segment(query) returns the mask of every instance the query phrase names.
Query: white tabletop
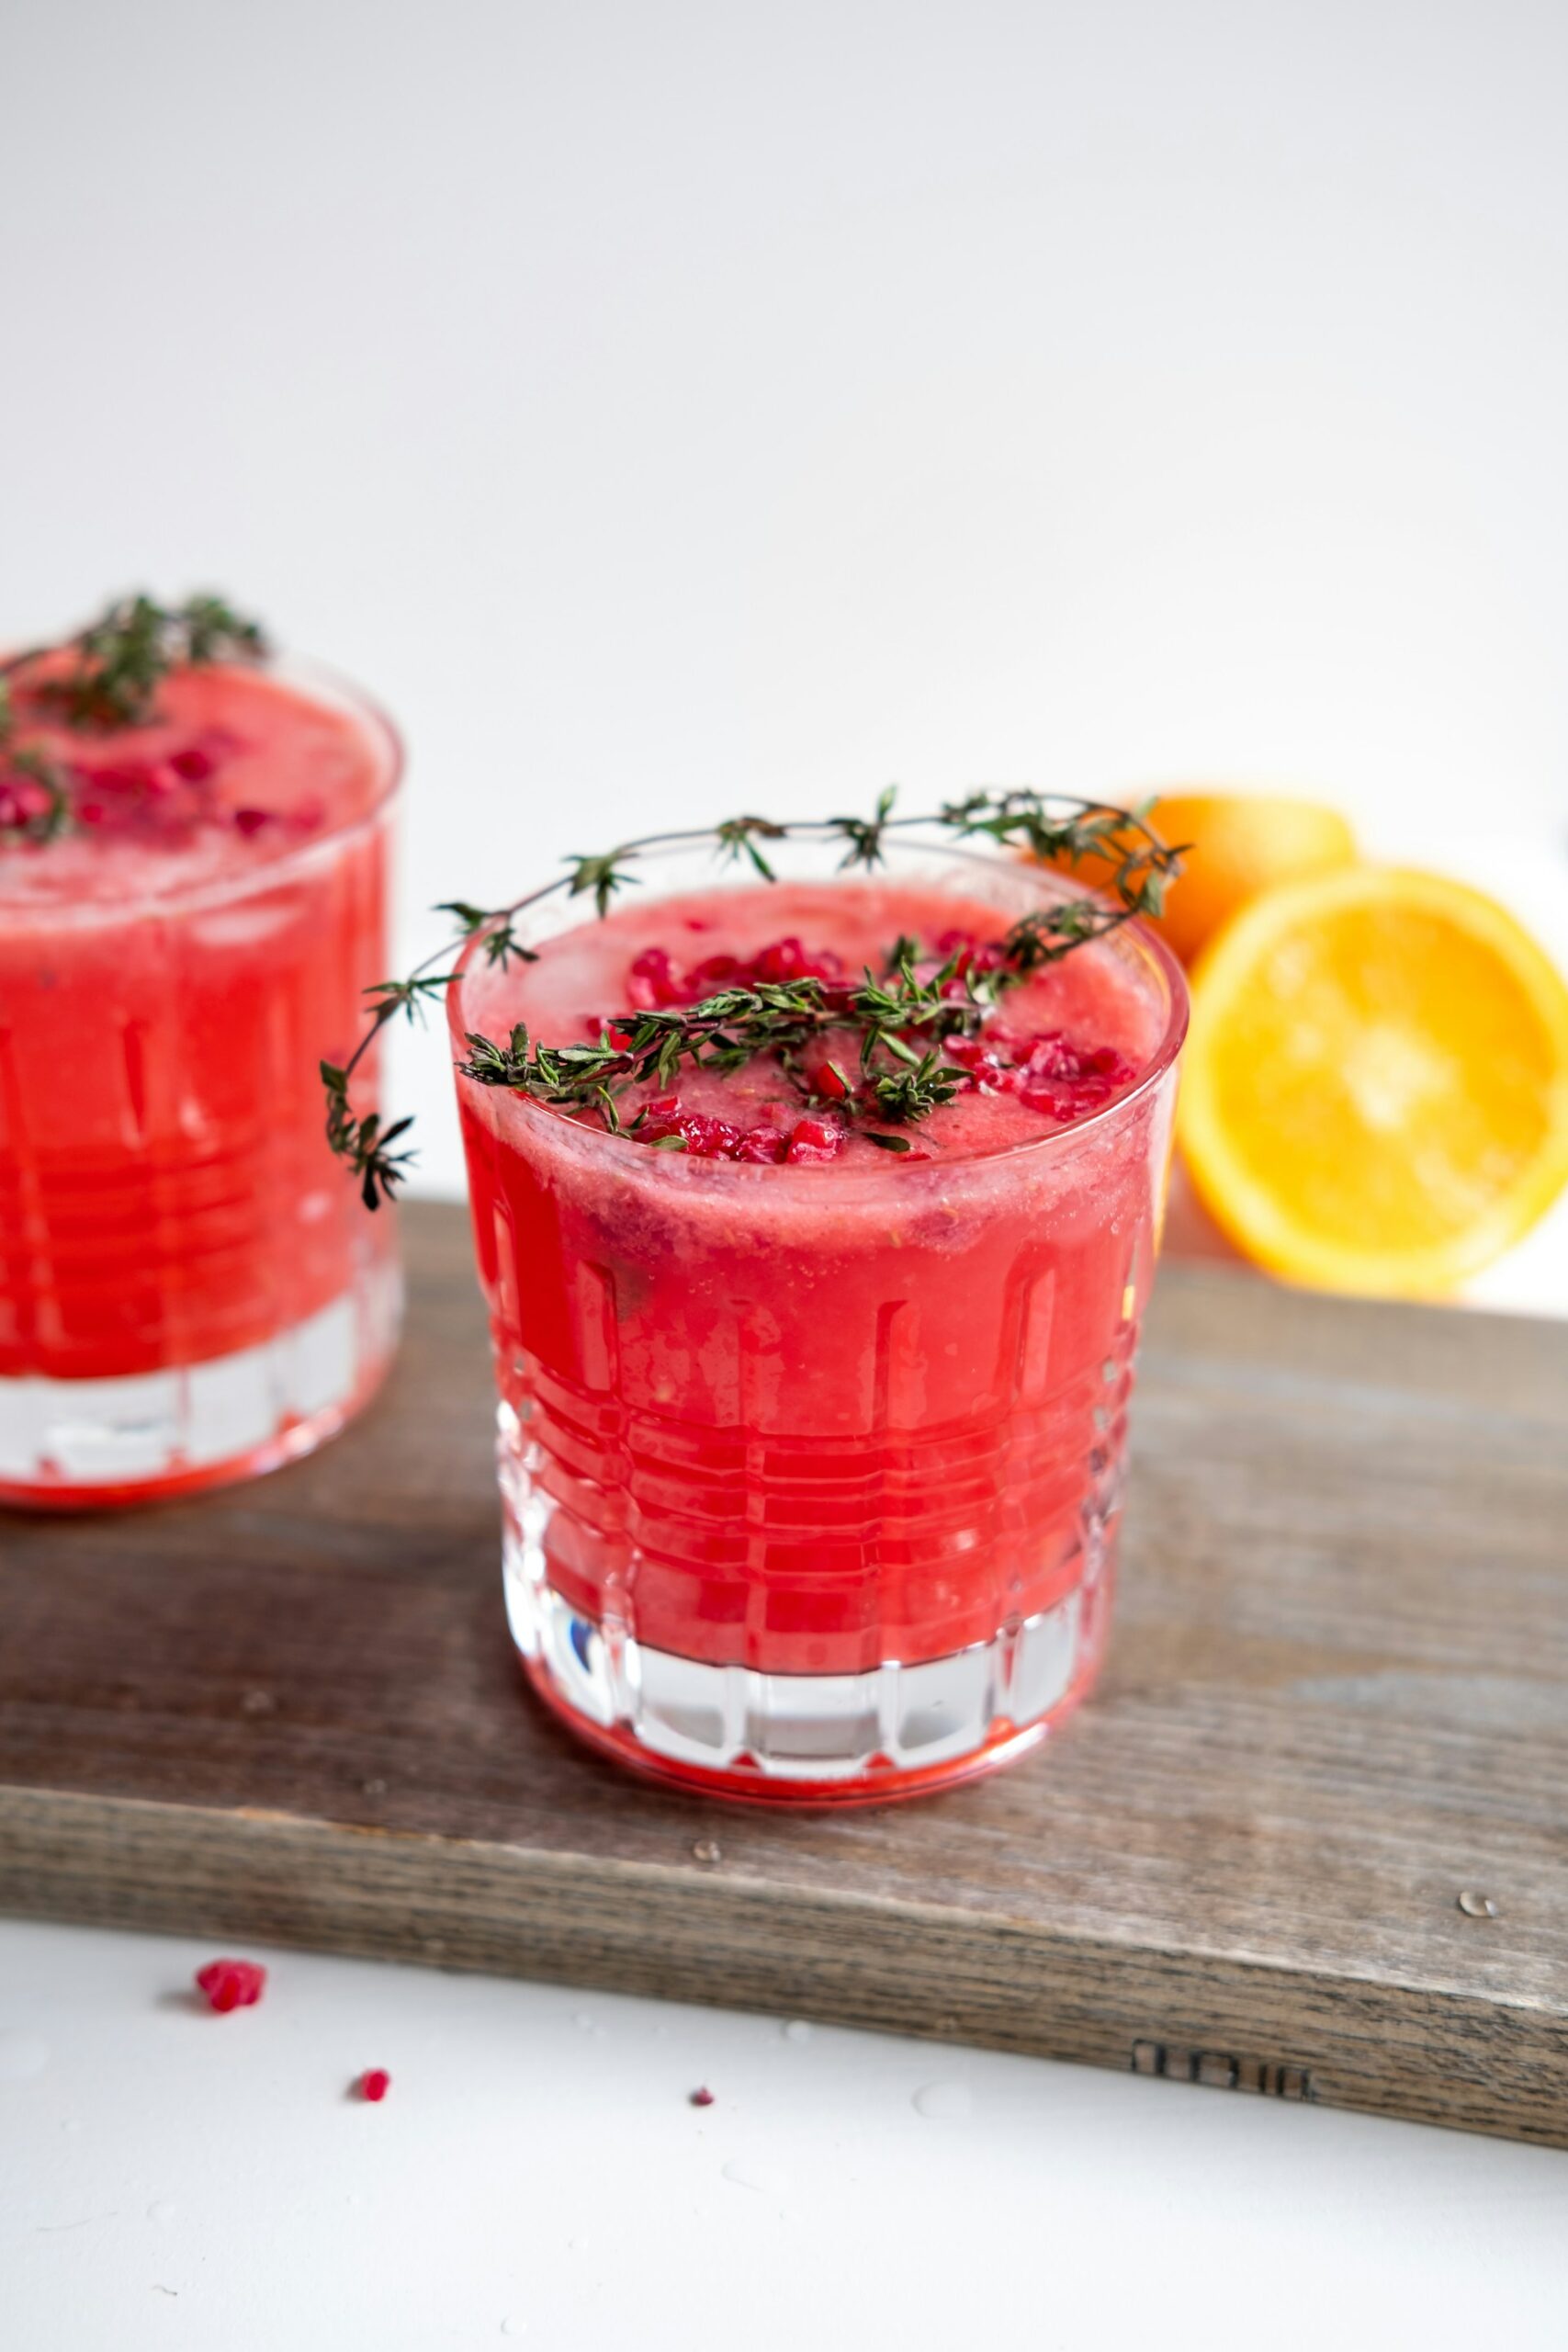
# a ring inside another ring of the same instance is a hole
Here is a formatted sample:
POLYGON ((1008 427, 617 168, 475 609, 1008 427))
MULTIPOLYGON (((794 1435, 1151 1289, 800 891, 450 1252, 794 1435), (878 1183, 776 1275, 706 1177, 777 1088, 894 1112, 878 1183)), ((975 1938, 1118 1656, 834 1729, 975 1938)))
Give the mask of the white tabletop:
MULTIPOLYGON (((0 640, 71 624, 111 588, 218 586, 384 695, 410 732, 404 941, 434 945, 425 908, 522 882, 646 820, 860 808, 891 777, 922 800, 996 776, 1111 793, 1189 776, 1280 781, 1344 801, 1373 848, 1497 888, 1568 953, 1562 848, 1568 628, 1568 318, 1562 299, 1568 219, 1568 14, 1523 0, 1237 8, 1228 0, 796 0, 791 5, 270 0, 263 9, 10 0, 0 212, 7 226, 0 640)), ((210 1946, 0 1925, 0 2341, 17 2351, 378 2352, 520 2334, 565 2352, 934 2346, 1561 2346, 1568 2336, 1568 2156, 1087 2071, 438 1973, 279 1954, 265 2007, 224 2020, 194 2014, 182 1989, 210 1946), (378 2063, 395 2076, 384 2107, 345 2101, 347 2078, 378 2063)), ((446 1069, 433 1037, 399 1053, 397 1107, 418 1110, 428 1185, 458 1181, 446 1069)), ((1510 1306, 1568 1305, 1568 1216, 1482 1286, 1510 1306)))
POLYGON ((1077 2067, 579 1992, 276 1951, 261 2007, 218 2018, 193 2004, 189 1978, 210 1944, 13 1925, 0 1931, 0 2256, 6 2344, 19 2351, 413 2352, 523 2337, 544 2352, 694 2352, 731 2344, 751 2352, 885 2352, 986 2343, 1066 2352, 1159 2344, 1173 2352, 1352 2352, 1494 2343, 1513 2352, 1560 2352, 1568 2306, 1568 2155, 1077 2067), (347 2095, 367 2064, 393 2075, 379 2107, 347 2095))

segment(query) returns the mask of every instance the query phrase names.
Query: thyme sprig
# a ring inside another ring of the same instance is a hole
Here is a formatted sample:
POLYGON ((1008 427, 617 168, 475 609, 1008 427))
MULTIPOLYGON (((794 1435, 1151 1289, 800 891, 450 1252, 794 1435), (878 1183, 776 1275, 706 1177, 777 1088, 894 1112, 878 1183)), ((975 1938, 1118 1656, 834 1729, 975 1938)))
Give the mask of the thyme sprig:
MULTIPOLYGON (((174 669, 203 666, 220 660, 249 661, 263 659, 268 649, 263 629, 223 598, 207 592, 168 607, 140 593, 118 600, 59 647, 36 647, 7 659, 0 667, 9 682, 48 654, 68 650, 74 658, 65 672, 46 676, 31 688, 33 698, 55 710, 72 728, 103 730, 144 724, 155 715, 157 686, 174 669)), ((13 700, 9 692, 0 708, 0 728, 13 721, 13 700)))
POLYGON ((917 967, 918 943, 900 938, 881 977, 867 970, 859 985, 842 985, 816 977, 727 988, 691 1006, 631 1012, 605 1024, 597 1042, 555 1046, 532 1042, 525 1023, 515 1026, 505 1047, 477 1033, 467 1033, 468 1054, 457 1067, 476 1082, 524 1091, 556 1106, 600 1110, 634 1085, 671 1086, 682 1064, 726 1074, 772 1056, 795 1091, 852 1120, 873 1119, 894 1125, 914 1124, 953 1098, 964 1076, 939 1050, 947 1038, 976 1034, 1005 989, 1033 967, 1012 961, 1010 932, 995 968, 964 970, 964 958, 954 955, 923 977, 917 967), (829 1057, 809 1069, 802 1060, 807 1047, 841 1031, 859 1037, 859 1077, 854 1080, 829 1057))
POLYGON ((505 968, 513 957, 524 962, 536 962, 538 956, 517 938, 512 923, 502 916, 463 901, 441 902, 434 911, 451 913, 460 925, 463 943, 482 934, 482 948, 487 963, 505 968))
MULTIPOLYGON (((668 1084, 682 1063, 725 1072, 771 1053, 797 1089, 857 1118, 894 1126, 916 1123, 953 1098, 963 1075, 939 1050, 946 1038, 976 1034, 1005 988, 1138 916, 1157 915, 1180 856, 1150 825, 1151 802, 1129 808, 1027 789, 978 790, 929 816, 897 816, 894 788, 882 792, 872 815, 788 823, 746 814, 708 828, 643 835, 603 854, 568 857, 566 876, 495 910, 446 901, 457 935, 423 960, 406 978, 367 990, 367 1027, 344 1069, 323 1064, 329 1143, 359 1180, 369 1206, 392 1193, 412 1154, 385 1149, 409 1125, 353 1120, 348 1083, 382 1027, 401 1012, 413 1018, 452 982, 456 970, 436 971, 458 949, 476 946, 491 965, 536 958, 518 935, 519 918, 554 896, 591 896, 602 919, 619 892, 641 879, 632 869, 645 854, 707 841, 723 863, 746 862, 768 883, 777 878, 764 844, 797 838, 840 843, 841 869, 882 865, 889 833, 919 830, 976 838, 1075 867, 1091 860, 1104 876, 1105 892, 1034 910, 1011 928, 995 968, 967 967, 957 957, 922 978, 918 942, 899 940, 884 972, 847 989, 812 978, 719 991, 697 1005, 629 1012, 605 1026, 598 1041, 548 1046, 518 1023, 503 1044, 470 1032, 459 1069, 478 1083, 511 1089, 562 1108, 598 1112, 612 1133, 636 1133, 638 1121, 623 1122, 617 1099, 637 1083, 668 1084), (853 1082, 830 1060, 829 1085, 802 1069, 804 1048, 835 1029, 859 1033, 860 1073, 853 1082)), ((908 1138, 861 1125, 868 1140, 894 1152, 908 1150, 908 1138)))
POLYGON ((759 845, 761 841, 777 841, 785 838, 787 829, 779 823, 757 816, 744 816, 722 821, 715 830, 716 842, 726 863, 748 862, 762 879, 771 883, 776 878, 773 869, 759 845))
POLYGON ((28 699, 76 730, 101 731, 144 724, 155 715, 157 687, 173 670, 220 662, 263 659, 268 648, 262 628, 219 596, 202 593, 175 606, 164 606, 140 594, 112 603, 96 619, 57 646, 35 646, 0 661, 0 837, 42 843, 71 829, 71 804, 62 773, 42 743, 24 741, 17 688, 25 688, 28 699), (31 682, 26 674, 42 661, 63 652, 73 657, 69 666, 31 682))
POLYGON ((347 1071, 322 1058, 319 1067, 328 1105, 326 1133, 330 1148, 344 1160, 359 1183, 366 1208, 375 1210, 382 1200, 389 1201, 414 1155, 409 1150, 395 1152, 389 1148, 412 1125, 409 1115, 384 1128, 377 1112, 355 1118, 349 1104, 347 1071))

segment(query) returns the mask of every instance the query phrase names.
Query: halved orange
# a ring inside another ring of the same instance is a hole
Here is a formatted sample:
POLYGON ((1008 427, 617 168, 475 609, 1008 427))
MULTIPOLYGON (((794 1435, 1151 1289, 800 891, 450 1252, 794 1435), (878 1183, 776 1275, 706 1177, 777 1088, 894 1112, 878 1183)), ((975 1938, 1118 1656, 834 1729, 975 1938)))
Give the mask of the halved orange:
POLYGON ((1216 1223, 1247 1255, 1288 1280, 1351 1294, 1416 1297, 1445 1295, 1517 1240, 1568 1182, 1568 986, 1546 955, 1506 910, 1466 885, 1416 872, 1356 866, 1268 891, 1251 901, 1213 938, 1193 974, 1193 1012, 1179 1108, 1179 1133, 1197 1190, 1216 1223))

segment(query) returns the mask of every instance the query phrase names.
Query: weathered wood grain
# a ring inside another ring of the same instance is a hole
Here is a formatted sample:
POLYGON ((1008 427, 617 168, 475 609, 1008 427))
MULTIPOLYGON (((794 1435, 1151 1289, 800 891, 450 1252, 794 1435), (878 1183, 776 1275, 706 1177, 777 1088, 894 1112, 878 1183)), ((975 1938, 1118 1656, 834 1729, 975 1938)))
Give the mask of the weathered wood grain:
POLYGON ((1568 1330, 1546 1324, 1309 1299, 1224 1271, 1165 1269, 1145 1351, 1118 1630, 1102 1692, 1052 1747, 996 1781, 905 1809, 778 1817, 650 1791, 581 1752, 525 1697, 503 1635, 491 1472, 489 1375, 460 1213, 427 1207, 407 1215, 413 1303, 409 1344, 388 1393, 360 1425, 314 1460, 230 1494, 113 1518, 0 1519, 0 1905, 14 1911, 289 1941, 751 2006, 1197 2078, 1568 2145, 1568 1330), (1492 1896, 1495 1918, 1461 1913, 1462 1889, 1492 1896))

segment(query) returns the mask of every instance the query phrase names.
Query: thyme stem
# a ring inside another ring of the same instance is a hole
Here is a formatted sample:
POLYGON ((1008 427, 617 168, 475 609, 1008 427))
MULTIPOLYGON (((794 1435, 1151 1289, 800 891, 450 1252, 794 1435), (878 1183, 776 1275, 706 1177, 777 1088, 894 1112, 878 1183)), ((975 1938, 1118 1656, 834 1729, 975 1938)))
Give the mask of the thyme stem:
MULTIPOLYGON (((1131 808, 1019 788, 978 790, 929 816, 896 816, 893 789, 880 795, 872 817, 782 822, 756 816, 637 837, 606 853, 569 857, 567 874, 495 910, 448 901, 459 930, 404 978, 373 989, 367 1026, 343 1070, 323 1064, 329 1143, 359 1180, 368 1205, 392 1193, 409 1155, 384 1150, 409 1121, 386 1130, 347 1115, 347 1083, 381 1028, 400 1012, 412 1016, 458 975, 436 970, 459 948, 479 942, 491 963, 533 958, 517 935, 518 918, 553 897, 591 895, 602 919, 616 893, 641 878, 630 869, 646 852, 712 840, 722 861, 744 860, 767 882, 776 878, 762 844, 794 838, 842 843, 841 867, 881 865, 888 833, 936 830, 1074 866, 1092 858, 1108 867, 1107 896, 1067 899, 1028 914, 1008 933, 1000 967, 988 973, 960 971, 955 958, 924 982, 915 970, 916 943, 900 941, 888 973, 845 991, 812 978, 727 990, 694 1006, 628 1014, 604 1031, 598 1043, 552 1046, 533 1041, 521 1023, 503 1046, 472 1032, 459 1069, 477 1082, 515 1089, 557 1105, 598 1109, 611 1132, 623 1132, 615 1097, 635 1082, 667 1082, 683 1059, 708 1069, 736 1069, 761 1053, 773 1053, 797 1085, 803 1047, 837 1027, 860 1033, 863 1101, 851 1106, 890 1127, 918 1121, 952 1097, 962 1075, 938 1050, 944 1038, 976 1033, 1002 989, 1141 915, 1157 915, 1180 856, 1151 827, 1149 803, 1131 808)), ((901 1136, 870 1134, 886 1149, 908 1148, 901 1136)), ((848 1083, 830 1063, 838 1087, 848 1083)))

